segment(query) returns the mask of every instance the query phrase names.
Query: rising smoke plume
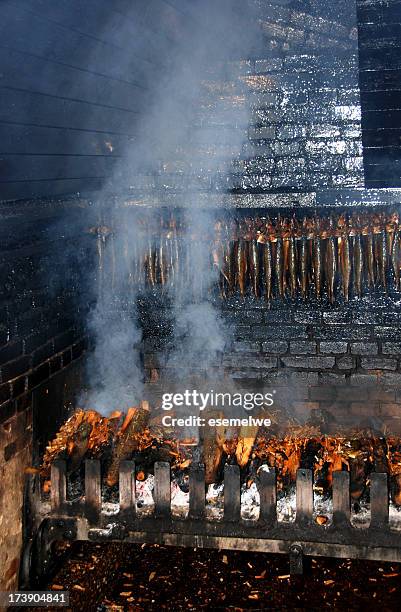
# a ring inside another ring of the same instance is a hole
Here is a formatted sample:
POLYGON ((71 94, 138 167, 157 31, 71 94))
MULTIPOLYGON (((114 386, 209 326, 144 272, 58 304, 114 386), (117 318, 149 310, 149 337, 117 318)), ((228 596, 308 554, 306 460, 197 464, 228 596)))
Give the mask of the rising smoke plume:
MULTIPOLYGON (((221 160, 218 149, 231 151, 237 157, 246 138, 248 111, 240 80, 233 86, 230 61, 249 57, 257 39, 248 3, 225 0, 214 3, 197 2, 181 7, 186 13, 185 25, 173 46, 163 47, 159 36, 158 56, 163 59, 163 69, 156 80, 149 82, 148 105, 141 110, 140 121, 133 126, 137 136, 118 165, 105 191, 118 193, 121 183, 127 179, 134 188, 139 177, 158 177, 163 166, 178 160, 183 169, 181 189, 185 203, 185 234, 180 237, 190 258, 189 276, 186 283, 177 282, 171 290, 174 306, 174 351, 170 358, 170 364, 178 364, 189 373, 194 363, 211 376, 216 359, 228 340, 228 333, 211 298, 211 291, 219 271, 211 265, 210 244, 207 237, 214 224, 213 213, 201 208, 199 194, 206 189, 226 189, 230 159, 221 160), (224 96, 224 87, 231 89, 228 96, 224 96), (233 87, 237 89, 232 103, 233 87)), ((89 316, 89 327, 96 346, 88 359, 89 395, 84 402, 101 411, 127 408, 140 398, 143 386, 140 359, 141 332, 135 308, 139 288, 127 285, 127 269, 132 265, 134 252, 147 247, 141 243, 140 232, 131 223, 123 224, 120 211, 116 210, 113 215, 115 226, 98 235, 99 279, 96 305, 89 316)), ((106 216, 110 219, 111 207, 106 216)), ((153 218, 148 212, 148 222, 153 218)))

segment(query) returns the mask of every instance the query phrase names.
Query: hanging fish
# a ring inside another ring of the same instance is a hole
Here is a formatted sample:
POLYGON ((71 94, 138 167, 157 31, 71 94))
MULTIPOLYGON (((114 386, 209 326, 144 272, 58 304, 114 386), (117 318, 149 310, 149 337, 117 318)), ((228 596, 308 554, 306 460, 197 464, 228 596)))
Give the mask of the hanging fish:
POLYGON ((335 245, 335 241, 332 228, 331 226, 327 241, 325 259, 325 275, 327 282, 327 287, 328 295, 330 303, 334 304, 334 288, 337 269, 337 263, 335 245))
POLYGON ((283 241, 281 236, 277 236, 276 244, 275 261, 276 280, 277 284, 278 292, 279 295, 282 299, 284 296, 283 279, 284 274, 283 273, 283 241))
POLYGON ((363 257, 361 241, 361 236, 358 232, 354 237, 353 262, 353 280, 354 290, 357 296, 360 297, 362 296, 362 286, 363 264, 363 257))
POLYGON ((245 296, 246 286, 247 263, 246 252, 246 242, 241 237, 238 242, 237 249, 237 273, 238 283, 241 295, 243 297, 245 296))
POLYGON ((289 241, 289 249, 288 256, 289 260, 290 292, 292 298, 295 298, 296 294, 297 284, 297 279, 296 256, 296 247, 295 238, 293 234, 289 241))
POLYGON ((302 296, 304 300, 306 299, 308 286, 308 249, 307 238, 305 233, 306 229, 306 220, 304 218, 302 235, 300 239, 300 254, 299 258, 300 268, 300 284, 302 296))
POLYGON ((322 260, 321 245, 320 228, 320 224, 319 220, 315 220, 315 233, 313 243, 313 268, 314 274, 315 290, 317 299, 320 299, 321 295, 322 275, 322 260))
POLYGON ((398 291, 400 288, 400 236, 398 226, 394 232, 393 242, 392 245, 391 258, 394 275, 395 286, 398 291))
POLYGON ((267 240, 263 246, 263 257, 264 275, 265 293, 265 297, 268 302, 270 302, 272 298, 272 285, 273 267, 272 250, 272 246, 270 240, 267 240))
POLYGON ((253 290, 255 297, 259 297, 260 293, 260 289, 259 285, 260 279, 260 274, 259 253, 257 240, 253 237, 249 244, 251 267, 252 284, 253 290))
POLYGON ((350 247, 348 234, 344 233, 339 239, 339 247, 341 267, 342 280, 342 284, 343 294, 346 301, 350 300, 349 299, 349 291, 351 275, 351 268, 350 247))
POLYGON ((375 275, 374 254, 374 250, 373 235, 372 230, 370 226, 366 226, 363 230, 363 235, 364 259, 366 264, 368 285, 373 288, 375 285, 375 275))

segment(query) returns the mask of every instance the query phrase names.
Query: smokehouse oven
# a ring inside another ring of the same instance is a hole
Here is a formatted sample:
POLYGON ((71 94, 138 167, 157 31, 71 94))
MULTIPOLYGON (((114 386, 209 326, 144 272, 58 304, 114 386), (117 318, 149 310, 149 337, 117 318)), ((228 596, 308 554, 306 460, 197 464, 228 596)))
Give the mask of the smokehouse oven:
POLYGON ((397 98, 401 84, 396 1, 229 0, 220 3, 155 0, 148 2, 55 2, 3 2, 0 117, 1 314, 0 327, 0 443, 1 447, 0 558, 3 571, 0 591, 44 588, 53 575, 65 541, 120 542, 289 554, 290 574, 302 574, 304 556, 401 562, 401 236, 400 115, 397 98))

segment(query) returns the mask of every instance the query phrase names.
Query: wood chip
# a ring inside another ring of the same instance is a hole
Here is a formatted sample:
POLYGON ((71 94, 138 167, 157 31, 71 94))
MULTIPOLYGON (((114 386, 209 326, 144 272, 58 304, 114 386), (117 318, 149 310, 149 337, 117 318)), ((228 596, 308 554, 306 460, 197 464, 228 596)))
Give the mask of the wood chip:
POLYGON ((290 577, 289 573, 288 575, 284 575, 278 576, 278 579, 281 580, 290 578, 290 577))
POLYGON ((52 590, 64 590, 64 586, 57 584, 52 584, 50 588, 52 590))
POLYGON ((156 575, 156 572, 151 572, 149 575, 148 581, 151 582, 149 581, 153 580, 156 575))
POLYGON ((223 555, 222 560, 222 561, 224 564, 228 564, 228 559, 226 555, 223 555))
POLYGON ((328 517, 323 515, 319 515, 317 516, 316 517, 316 523, 320 525, 323 525, 327 523, 328 521, 328 517))
POLYGON ((75 590, 81 591, 85 591, 86 589, 80 585, 78 584, 74 584, 72 588, 75 590))

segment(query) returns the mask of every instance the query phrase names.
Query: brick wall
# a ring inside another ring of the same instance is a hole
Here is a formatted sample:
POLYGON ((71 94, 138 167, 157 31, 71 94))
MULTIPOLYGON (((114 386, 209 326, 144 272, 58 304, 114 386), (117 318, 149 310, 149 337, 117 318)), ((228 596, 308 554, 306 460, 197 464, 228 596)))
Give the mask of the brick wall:
MULTIPOLYGON (((87 202, 72 199, 61 202, 24 202, 1 206, 0 295, 0 550, 0 562, 3 569, 0 579, 0 590, 16 589, 21 538, 21 517, 24 469, 32 463, 32 423, 33 419, 32 396, 40 386, 51 382, 61 371, 66 370, 84 354, 87 342, 84 321, 91 297, 89 291, 90 279, 84 276, 91 264, 95 250, 94 239, 87 231, 91 220, 87 202)), ((49 403, 56 399, 50 392, 49 403)))
MULTIPOLYGON (((401 313, 396 303, 381 296, 368 298, 334 307, 323 304, 283 303, 275 302, 269 310, 263 301, 248 297, 244 300, 233 299, 217 304, 226 323, 230 324, 233 341, 213 366, 213 376, 226 376, 236 382, 239 388, 248 388, 254 391, 260 388, 276 389, 275 405, 303 421, 320 417, 322 409, 331 415, 330 427, 336 432, 342 426, 357 430, 372 425, 378 429, 386 427, 390 433, 401 433, 401 313)), ((150 391, 156 398, 164 383, 183 378, 180 374, 180 364, 174 365, 174 369, 167 367, 173 327, 171 312, 168 308, 162 309, 159 302, 157 312, 151 305, 141 314, 145 335, 144 345, 146 373, 150 391)), ((201 380, 207 379, 208 373, 197 369, 194 363, 192 373, 201 380)), ((182 367, 188 368, 188 363, 183 359, 182 367)))

